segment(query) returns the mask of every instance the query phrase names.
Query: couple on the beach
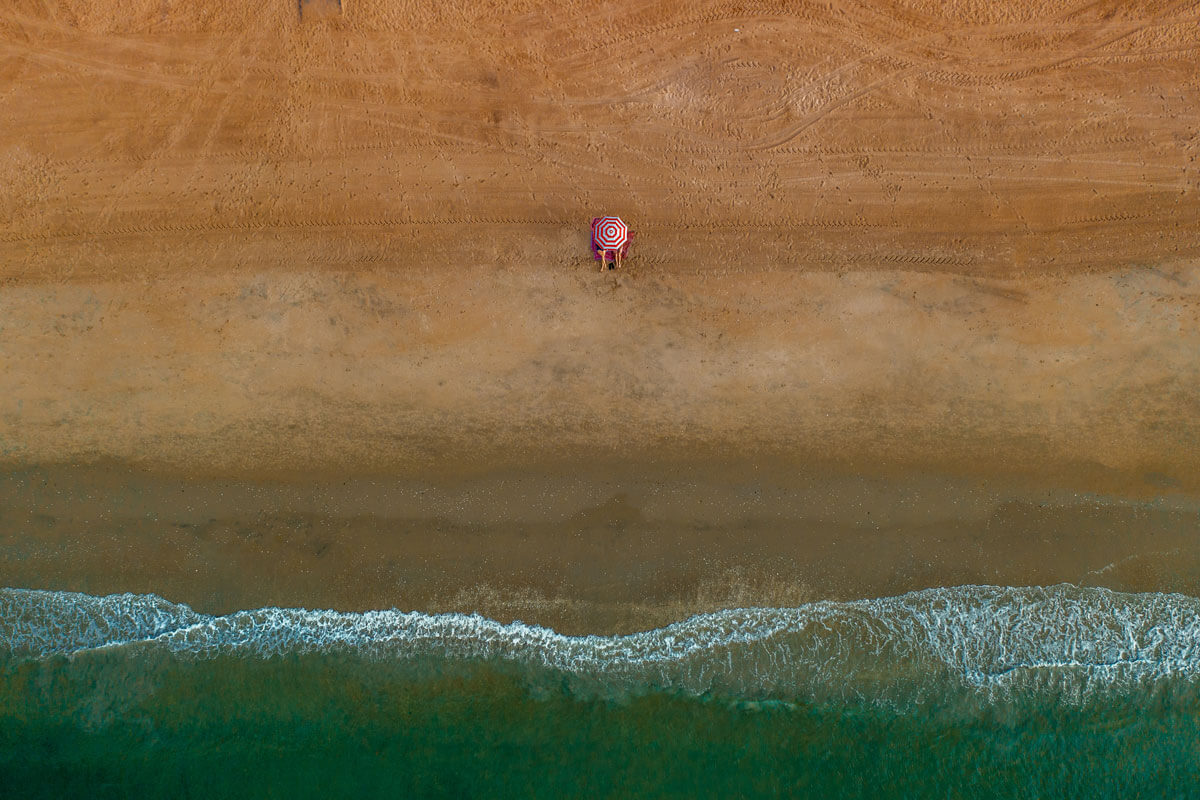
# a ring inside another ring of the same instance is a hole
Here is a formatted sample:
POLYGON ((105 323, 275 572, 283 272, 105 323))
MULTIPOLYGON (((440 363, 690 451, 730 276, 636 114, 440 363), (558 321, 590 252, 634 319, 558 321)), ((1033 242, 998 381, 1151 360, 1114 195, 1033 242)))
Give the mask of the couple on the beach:
POLYGON ((619 268, 623 258, 628 251, 629 243, 628 241, 619 248, 613 249, 607 249, 600 247, 596 247, 596 256, 601 262, 601 271, 612 268, 619 268), (609 257, 610 252, 612 255, 612 262, 610 266, 609 257))

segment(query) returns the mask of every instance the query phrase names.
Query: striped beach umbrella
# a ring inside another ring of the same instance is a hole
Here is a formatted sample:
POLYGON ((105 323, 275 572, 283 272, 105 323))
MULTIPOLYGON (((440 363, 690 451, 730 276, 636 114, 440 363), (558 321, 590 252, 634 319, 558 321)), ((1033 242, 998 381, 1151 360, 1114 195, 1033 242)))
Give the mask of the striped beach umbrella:
POLYGON ((629 234, 627 226, 619 217, 611 216, 607 216, 593 219, 592 226, 593 249, 614 250, 620 250, 629 242, 629 234))

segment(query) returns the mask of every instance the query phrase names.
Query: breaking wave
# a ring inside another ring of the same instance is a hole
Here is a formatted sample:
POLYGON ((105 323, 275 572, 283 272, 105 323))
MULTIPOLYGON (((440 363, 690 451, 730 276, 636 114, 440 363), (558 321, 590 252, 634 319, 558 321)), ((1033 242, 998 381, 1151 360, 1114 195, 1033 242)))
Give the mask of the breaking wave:
POLYGON ((212 617, 152 595, 105 596, 20 589, 0 589, 0 658, 41 659, 104 652, 165 652, 182 659, 207 659, 226 656, 260 658, 317 653, 342 653, 399 663, 489 664, 522 670, 536 682, 565 680, 573 689, 594 693, 666 690, 754 699, 873 699, 906 704, 945 700, 947 690, 992 699, 1017 692, 1050 691, 1067 700, 1081 701, 1097 691, 1142 687, 1180 678, 1190 684, 1200 672, 1200 599, 1175 594, 1125 594, 1102 589, 1062 585, 1027 588, 976 586, 930 589, 889 598, 843 602, 818 602, 796 608, 746 608, 699 615, 663 628, 625 636, 568 636, 520 622, 503 624, 475 615, 382 611, 359 613, 268 608, 212 617))

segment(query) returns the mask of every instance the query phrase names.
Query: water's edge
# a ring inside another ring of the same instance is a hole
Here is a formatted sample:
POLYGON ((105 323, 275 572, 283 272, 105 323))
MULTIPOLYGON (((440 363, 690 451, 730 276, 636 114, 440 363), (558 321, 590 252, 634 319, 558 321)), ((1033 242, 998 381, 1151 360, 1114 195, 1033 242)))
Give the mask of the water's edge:
POLYGON ((895 597, 845 602, 822 601, 795 608, 744 608, 699 615, 659 629, 623 636, 568 636, 520 622, 505 625, 479 616, 386 610, 361 613, 265 608, 212 617, 154 595, 94 595, 22 589, 0 589, 0 657, 10 661, 82 657, 100 652, 136 658, 160 652, 185 661, 227 656, 264 659, 318 653, 341 653, 399 664, 490 664, 521 671, 537 683, 564 680, 579 692, 608 694, 667 689, 693 695, 713 694, 748 699, 815 700, 855 697, 909 705, 965 694, 984 701, 1034 691, 1077 703, 1098 692, 1128 690, 1169 681, 1192 682, 1200 672, 1200 599, 1176 594, 1126 594, 1065 584, 1047 587, 965 586, 924 590, 895 597))

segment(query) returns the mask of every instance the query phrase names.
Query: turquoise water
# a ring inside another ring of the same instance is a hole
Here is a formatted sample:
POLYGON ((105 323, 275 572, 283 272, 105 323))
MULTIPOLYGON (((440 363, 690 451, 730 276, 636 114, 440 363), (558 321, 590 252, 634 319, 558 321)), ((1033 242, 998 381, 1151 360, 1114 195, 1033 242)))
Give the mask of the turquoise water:
POLYGON ((1200 797, 1200 602, 1193 597, 1059 586, 1042 588, 960 587, 850 603, 818 603, 794 609, 740 609, 694 617, 663 629, 624 637, 564 637, 542 628, 469 616, 261 609, 214 618, 151 595, 96 596, 0 589, 0 797, 85 797, 560 797, 831 796, 844 797, 1200 797))

